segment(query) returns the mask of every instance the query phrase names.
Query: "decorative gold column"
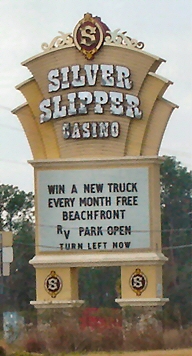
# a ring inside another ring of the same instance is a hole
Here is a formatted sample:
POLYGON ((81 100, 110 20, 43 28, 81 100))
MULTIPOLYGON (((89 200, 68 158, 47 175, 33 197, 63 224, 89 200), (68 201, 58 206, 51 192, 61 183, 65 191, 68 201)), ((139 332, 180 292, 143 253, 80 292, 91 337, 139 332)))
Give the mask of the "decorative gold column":
POLYGON ((51 308, 61 308, 76 307, 81 305, 85 302, 78 299, 78 268, 62 267, 56 267, 53 262, 53 266, 49 265, 49 267, 45 265, 41 269, 40 267, 36 268, 36 279, 37 301, 33 301, 30 303, 38 309, 51 308), (44 288, 41 287, 44 285, 44 288))

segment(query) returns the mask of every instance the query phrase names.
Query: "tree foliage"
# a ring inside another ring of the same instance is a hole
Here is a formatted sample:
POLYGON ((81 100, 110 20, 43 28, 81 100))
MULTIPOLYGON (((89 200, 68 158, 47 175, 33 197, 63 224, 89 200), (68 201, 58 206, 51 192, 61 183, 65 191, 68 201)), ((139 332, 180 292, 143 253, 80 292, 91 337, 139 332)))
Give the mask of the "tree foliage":
MULTIPOLYGON (((192 320, 191 312, 192 308, 191 290, 192 286, 192 267, 191 263, 192 249, 192 174, 184 167, 172 157, 167 157, 161 167, 161 199, 162 221, 162 232, 163 252, 169 259, 164 268, 164 296, 170 298, 170 302, 165 307, 170 319, 185 324, 192 320)), ((28 309, 30 300, 35 300, 35 269, 27 262, 35 255, 34 246, 34 207, 33 194, 21 191, 16 187, 8 185, 0 185, 0 230, 12 230, 14 234, 14 260, 11 267, 11 277, 6 277, 5 286, 5 293, 7 304, 15 310, 19 310, 28 309)), ((93 307, 115 307, 115 298, 118 297, 117 285, 120 275, 120 268, 116 267, 103 267, 101 268, 86 268, 80 269, 79 280, 80 298, 85 300, 87 305, 93 307)))
POLYGON ((93 268, 84 268, 80 269, 79 276, 79 281, 80 299, 84 299, 89 307, 115 307, 119 306, 115 303, 115 298, 117 297, 116 286, 117 281, 120 276, 120 267, 103 267, 97 268, 91 267, 93 268))
POLYGON ((192 267, 191 263, 192 251, 192 172, 190 172, 172 157, 167 157, 161 167, 161 199, 162 221, 162 232, 163 252, 168 257, 168 261, 164 267, 164 283, 165 295, 170 298, 170 303, 166 304, 166 309, 170 312, 171 317, 183 324, 187 323, 190 320, 192 320, 192 301, 191 297, 192 293, 192 267))
POLYGON ((11 185, 6 185, 2 184, 0 187, 0 230, 6 230, 15 232, 19 230, 21 225, 24 221, 28 221, 33 222, 34 216, 34 198, 32 192, 28 193, 19 190, 19 188, 11 185))
POLYGON ((35 252, 35 238, 34 227, 33 223, 24 220, 14 237, 13 246, 14 255, 14 259, 11 265, 11 273, 7 281, 7 301, 10 301, 10 305, 14 306, 15 310, 26 310, 30 308, 30 301, 35 299, 35 270, 33 266, 29 264, 29 260, 34 256, 35 252))
POLYGON ((11 276, 3 278, 3 297, 1 294, 1 307, 8 308, 12 310, 21 310, 29 307, 29 301, 35 298, 35 275, 34 268, 29 265, 29 260, 34 256, 35 252, 34 245, 35 247, 34 234, 34 200, 33 193, 26 193, 17 187, 10 185, 4 185, 0 185, 0 230, 11 231, 13 232, 13 248, 14 260, 11 265, 11 276))
MULTIPOLYGON (((174 158, 168 157, 164 162, 161 167, 161 196, 162 218, 162 223, 163 231, 167 229, 168 230, 168 234, 164 234, 164 241, 166 241, 166 236, 169 237, 169 231, 173 229, 176 230, 180 230, 184 229, 187 234, 190 230, 191 226, 192 199, 192 172, 188 172, 186 168, 181 166, 180 162, 177 162, 174 158)), ((174 239, 175 243, 179 241, 176 240, 183 236, 183 231, 181 231, 181 234, 177 232, 174 239)))

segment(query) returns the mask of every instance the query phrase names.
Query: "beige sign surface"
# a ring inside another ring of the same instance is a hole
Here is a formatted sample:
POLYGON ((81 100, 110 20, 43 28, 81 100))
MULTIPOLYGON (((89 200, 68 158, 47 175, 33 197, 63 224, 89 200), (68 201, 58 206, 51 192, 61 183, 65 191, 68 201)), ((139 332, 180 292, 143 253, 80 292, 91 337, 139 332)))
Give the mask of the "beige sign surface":
POLYGON ((32 72, 32 78, 16 87, 25 95, 27 103, 14 110, 21 122, 27 135, 34 159, 46 159, 90 157, 112 157, 157 155, 165 128, 171 113, 176 106, 162 97, 165 91, 171 82, 159 76, 155 72, 164 59, 146 53, 142 50, 136 41, 131 41, 129 37, 124 34, 106 30, 103 45, 91 59, 87 59, 75 46, 73 35, 65 35, 57 36, 50 45, 43 44, 44 52, 22 63, 32 72))

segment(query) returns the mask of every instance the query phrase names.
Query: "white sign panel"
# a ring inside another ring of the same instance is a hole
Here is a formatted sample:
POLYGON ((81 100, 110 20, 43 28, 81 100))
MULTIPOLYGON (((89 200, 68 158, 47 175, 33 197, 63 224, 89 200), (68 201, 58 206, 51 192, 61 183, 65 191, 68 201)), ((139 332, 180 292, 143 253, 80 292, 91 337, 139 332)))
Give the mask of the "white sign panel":
POLYGON ((10 263, 3 263, 2 267, 3 271, 1 272, 3 272, 3 276, 9 276, 10 274, 10 263))
POLYGON ((3 247, 2 252, 3 250, 2 255, 2 262, 5 263, 11 263, 13 260, 13 248, 11 247, 3 247))
POLYGON ((69 251, 76 251, 87 250, 91 251, 106 250, 120 250, 150 248, 149 198, 148 173, 148 168, 111 168, 109 169, 65 170, 47 170, 38 172, 38 226, 40 251, 56 251, 60 250, 69 251))

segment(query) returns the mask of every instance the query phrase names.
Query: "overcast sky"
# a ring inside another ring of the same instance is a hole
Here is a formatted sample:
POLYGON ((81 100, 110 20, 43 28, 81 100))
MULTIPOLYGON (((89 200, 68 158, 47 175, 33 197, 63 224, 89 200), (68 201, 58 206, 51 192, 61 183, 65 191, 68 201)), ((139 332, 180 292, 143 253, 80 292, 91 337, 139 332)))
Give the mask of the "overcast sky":
POLYGON ((179 109, 175 109, 168 124, 161 147, 160 154, 173 156, 189 169, 192 169, 192 118, 191 114, 192 92, 192 76, 191 72, 192 44, 191 40, 192 30, 192 0, 120 0, 116 1, 108 0, 51 0, 0 0, 0 130, 1 134, 0 145, 0 184, 10 184, 15 185, 27 192, 33 190, 33 169, 27 162, 32 156, 27 140, 17 117, 11 113, 12 109, 25 102, 21 93, 15 89, 16 85, 29 78, 31 74, 26 68, 21 66, 21 62, 41 52, 41 43, 50 42, 61 30, 65 33, 72 32, 77 22, 83 17, 84 13, 89 12, 102 18, 111 30, 119 28, 130 36, 145 43, 145 51, 158 56, 167 60, 159 67, 158 74, 174 82, 164 94, 165 98, 179 105, 179 109))

